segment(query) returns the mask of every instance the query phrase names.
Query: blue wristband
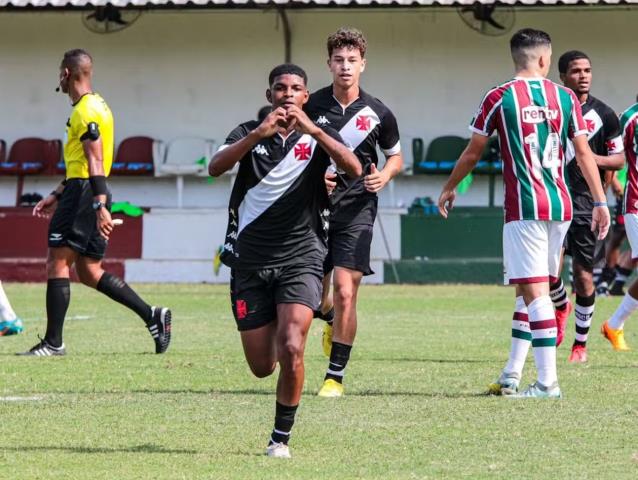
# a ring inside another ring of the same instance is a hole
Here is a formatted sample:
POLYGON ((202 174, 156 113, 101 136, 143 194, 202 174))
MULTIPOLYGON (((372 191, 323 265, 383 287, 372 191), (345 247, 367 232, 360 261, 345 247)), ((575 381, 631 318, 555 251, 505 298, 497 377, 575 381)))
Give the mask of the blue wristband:
POLYGON ((593 202, 593 206, 596 207, 605 207, 607 206, 607 202, 593 202))

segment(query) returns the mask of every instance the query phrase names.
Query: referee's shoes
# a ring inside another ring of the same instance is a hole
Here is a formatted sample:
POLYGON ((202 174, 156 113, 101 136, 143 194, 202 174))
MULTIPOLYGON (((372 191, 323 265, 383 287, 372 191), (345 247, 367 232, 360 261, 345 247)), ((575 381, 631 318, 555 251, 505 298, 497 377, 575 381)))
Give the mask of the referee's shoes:
POLYGON ((171 323, 172 317, 171 310, 165 307, 153 306, 151 308, 152 314, 151 321, 147 326, 148 329, 155 343, 155 353, 159 354, 163 353, 168 349, 171 339, 171 323))

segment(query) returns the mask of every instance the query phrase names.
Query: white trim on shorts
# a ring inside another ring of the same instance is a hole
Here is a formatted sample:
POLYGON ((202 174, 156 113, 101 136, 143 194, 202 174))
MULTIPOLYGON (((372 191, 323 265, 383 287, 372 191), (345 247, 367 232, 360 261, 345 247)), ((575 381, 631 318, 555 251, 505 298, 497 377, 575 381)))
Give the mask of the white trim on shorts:
POLYGON ((625 226, 626 234, 630 244, 632 260, 638 260, 638 214, 630 213, 624 214, 625 226))
POLYGON ((571 221, 554 221, 520 220, 506 223, 503 230, 504 285, 550 282, 557 281, 560 269, 560 260, 564 239, 571 221))

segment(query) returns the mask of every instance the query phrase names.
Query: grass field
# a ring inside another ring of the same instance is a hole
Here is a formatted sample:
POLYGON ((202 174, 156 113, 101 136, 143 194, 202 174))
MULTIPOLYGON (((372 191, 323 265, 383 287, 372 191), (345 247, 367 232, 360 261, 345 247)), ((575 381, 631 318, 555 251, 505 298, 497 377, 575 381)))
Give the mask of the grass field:
MULTIPOLYGON (((152 355, 152 342, 138 317, 95 292, 74 283, 65 339, 69 354, 63 358, 16 358, 13 353, 30 348, 44 332, 44 285, 5 284, 5 289, 26 325, 26 334, 0 339, 0 478, 5 479, 289 479, 555 478, 638 479, 638 353, 614 353, 597 330, 620 300, 604 299, 598 303, 590 343, 590 364, 573 366, 566 361, 573 334, 573 317, 566 343, 559 350, 559 377, 565 398, 559 401, 521 401, 483 396, 486 385, 497 376, 507 356, 513 291, 502 287, 456 286, 369 286, 360 295, 360 331, 346 376, 346 397, 334 400, 315 397, 327 365, 320 348, 321 322, 314 323, 306 352, 306 385, 291 442, 293 461, 264 458, 262 454, 273 423, 275 377, 259 380, 249 374, 229 310, 226 286, 184 285, 138 285, 139 292, 150 301, 172 307, 174 314, 173 344, 165 356, 152 355)), ((629 319, 627 341, 638 348, 638 318, 629 319)), ((531 354, 524 382, 535 378, 531 354)))

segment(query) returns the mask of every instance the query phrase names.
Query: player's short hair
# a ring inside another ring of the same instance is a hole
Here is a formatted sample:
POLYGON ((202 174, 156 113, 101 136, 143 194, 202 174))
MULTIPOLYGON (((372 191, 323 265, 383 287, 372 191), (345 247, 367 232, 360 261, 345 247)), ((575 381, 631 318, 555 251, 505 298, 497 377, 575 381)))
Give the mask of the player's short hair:
POLYGON ((258 111, 257 116, 257 120, 261 122, 262 121, 270 114, 272 110, 272 106, 270 105, 269 105, 261 107, 258 111))
POLYGON ((367 48, 367 40, 361 31, 355 28, 349 27, 341 27, 327 38, 327 49, 330 58, 334 50, 342 48, 355 49, 359 50, 362 58, 364 59, 367 48))
POLYGON ((64 53, 64 56, 62 61, 62 65, 66 68, 73 72, 77 72, 84 69, 88 69, 92 66, 93 60, 90 54, 86 50, 82 49, 73 49, 64 53))
POLYGON ((528 28, 520 30, 513 35, 510 40, 510 47, 512 58, 517 67, 525 68, 531 59, 530 52, 540 47, 551 47, 551 37, 546 32, 539 30, 528 28))
POLYGON ((558 69, 560 74, 566 74, 569 68, 570 63, 575 60, 586 59, 591 61, 587 54, 581 51, 576 50, 572 50, 562 54, 558 62, 558 69))
POLYGON ((302 68, 297 65, 289 63, 285 63, 277 66, 272 69, 269 75, 268 80, 268 85, 272 86, 275 78, 282 75, 289 74, 300 76, 304 81, 307 86, 307 74, 302 68))

